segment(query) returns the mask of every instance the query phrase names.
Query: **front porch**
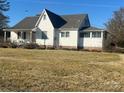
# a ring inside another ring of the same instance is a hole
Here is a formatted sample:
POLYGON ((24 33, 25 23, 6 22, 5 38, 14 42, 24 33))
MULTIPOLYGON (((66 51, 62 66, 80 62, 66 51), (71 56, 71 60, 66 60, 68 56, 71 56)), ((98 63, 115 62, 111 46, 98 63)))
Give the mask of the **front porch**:
POLYGON ((9 31, 10 33, 10 40, 11 42, 24 43, 29 43, 37 41, 36 40, 36 36, 34 31, 30 30, 9 30, 11 29, 7 30, 8 29, 4 30, 4 42, 8 41, 7 40, 7 33, 5 33, 9 31))

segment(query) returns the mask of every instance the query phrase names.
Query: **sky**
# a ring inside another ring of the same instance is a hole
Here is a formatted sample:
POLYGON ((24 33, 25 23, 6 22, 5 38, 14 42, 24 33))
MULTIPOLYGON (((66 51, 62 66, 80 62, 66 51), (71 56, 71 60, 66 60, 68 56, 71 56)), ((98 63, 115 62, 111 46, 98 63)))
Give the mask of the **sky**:
POLYGON ((35 16, 37 14, 41 13, 44 8, 45 10, 45 8, 55 13, 60 15, 71 14, 88 14, 89 16, 91 25, 97 27, 101 28, 105 28, 104 24, 112 17, 113 13, 113 11, 117 11, 120 7, 124 7, 124 0, 8 0, 10 3, 10 10, 7 12, 6 13, 7 17, 8 15, 10 19, 8 20, 10 21, 9 24, 10 26, 14 26, 17 23, 24 18, 28 16, 35 16))

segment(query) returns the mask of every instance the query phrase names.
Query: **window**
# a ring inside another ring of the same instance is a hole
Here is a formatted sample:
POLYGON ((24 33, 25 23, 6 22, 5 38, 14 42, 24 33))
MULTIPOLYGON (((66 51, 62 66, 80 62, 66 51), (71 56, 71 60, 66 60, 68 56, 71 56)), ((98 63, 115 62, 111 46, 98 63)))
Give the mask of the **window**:
POLYGON ((70 35, 70 33, 68 32, 61 32, 61 37, 69 37, 70 35))
POLYGON ((44 14, 43 16, 43 20, 46 20, 46 15, 44 14))
POLYGON ((18 39, 26 39, 26 32, 18 32, 18 39))
POLYGON ((82 32, 84 33, 80 33, 80 37, 83 37, 90 38, 90 32, 82 32))
POLYGON ((21 37, 21 32, 16 33, 18 34, 18 39, 22 38, 21 37))
POLYGON ((65 32, 61 32, 61 37, 65 37, 65 32))
POLYGON ((42 37, 41 35, 42 39, 48 39, 47 35, 47 31, 42 31, 42 37))
POLYGON ((101 32, 92 32, 92 37, 96 38, 100 38, 101 36, 101 32))
POLYGON ((70 34, 68 33, 70 32, 66 32, 66 37, 69 37, 70 34))
POLYGON ((26 32, 23 32, 23 39, 26 39, 26 32))

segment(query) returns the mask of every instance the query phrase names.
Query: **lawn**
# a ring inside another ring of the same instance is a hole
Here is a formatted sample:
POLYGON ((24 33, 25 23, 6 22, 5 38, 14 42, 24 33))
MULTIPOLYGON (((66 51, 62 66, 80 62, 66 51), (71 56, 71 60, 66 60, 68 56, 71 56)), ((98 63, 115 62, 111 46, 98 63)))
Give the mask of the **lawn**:
POLYGON ((94 52, 74 51, 54 50, 36 50, 16 49, 2 49, 1 47, 0 52, 0 91, 51 91, 102 91, 124 91, 124 63, 122 59, 124 57, 123 54, 106 53, 98 52, 94 52))

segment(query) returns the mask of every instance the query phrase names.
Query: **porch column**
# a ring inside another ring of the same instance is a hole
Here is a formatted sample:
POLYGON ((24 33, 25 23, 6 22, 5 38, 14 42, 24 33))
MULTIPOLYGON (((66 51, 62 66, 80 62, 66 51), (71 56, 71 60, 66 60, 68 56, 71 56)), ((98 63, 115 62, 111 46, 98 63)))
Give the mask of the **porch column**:
POLYGON ((32 42, 32 31, 30 31, 30 42, 32 42))
POLYGON ((6 42, 6 31, 4 31, 4 42, 6 42))
POLYGON ((21 30, 21 39, 23 39, 23 32, 21 30))

